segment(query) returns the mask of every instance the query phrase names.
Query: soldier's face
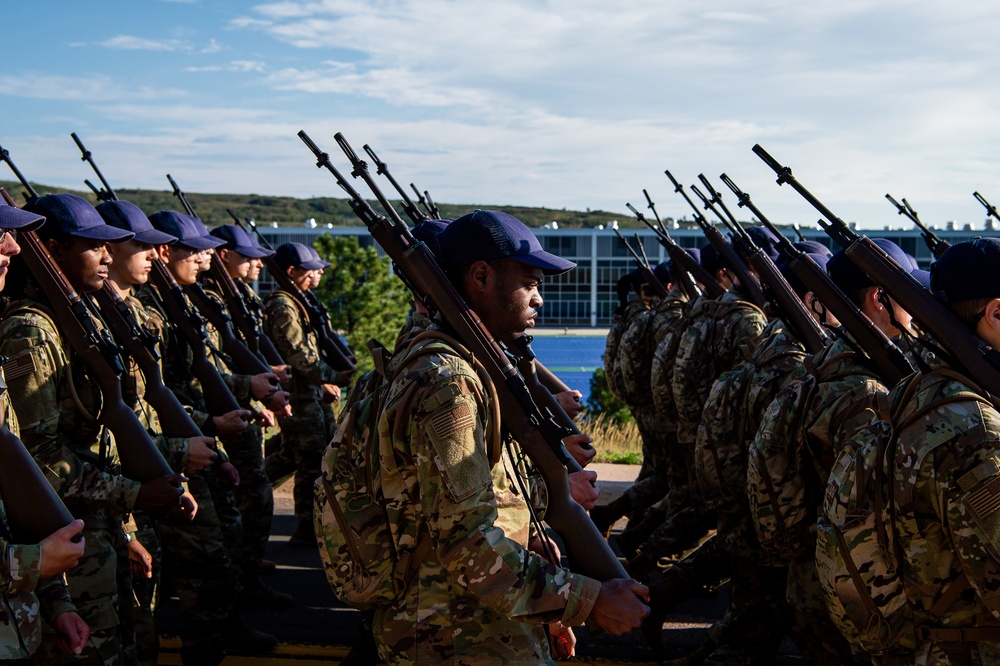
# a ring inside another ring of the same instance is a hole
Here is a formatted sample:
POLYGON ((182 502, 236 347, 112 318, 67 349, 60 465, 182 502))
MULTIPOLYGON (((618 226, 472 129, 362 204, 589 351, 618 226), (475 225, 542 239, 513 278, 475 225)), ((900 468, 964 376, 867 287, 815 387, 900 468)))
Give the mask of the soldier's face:
POLYGON ((4 233, 2 242, 0 242, 0 291, 4 289, 9 266, 10 258, 20 252, 20 248, 15 239, 13 233, 4 233))
POLYGON ((235 251, 227 249, 219 249, 219 256, 225 266, 228 274, 234 279, 246 280, 251 269, 251 265, 254 260, 235 251))
POLYGON ((312 272, 310 276, 311 284, 311 288, 314 289, 318 287, 320 283, 324 270, 322 269, 317 269, 312 272))
POLYGON ((313 271, 310 269, 306 269, 293 266, 288 269, 288 274, 292 281, 300 290, 305 291, 312 289, 312 279, 311 275, 313 271))
POLYGON ((264 262, 258 258, 250 259, 248 272, 244 279, 247 282, 252 282, 258 279, 264 262))
POLYGON ((112 257, 111 271, 119 284, 136 285, 146 284, 149 274, 156 256, 156 248, 152 245, 130 240, 108 247, 112 257))
POLYGON ((534 323, 543 302, 540 292, 543 276, 541 269, 510 260, 493 263, 491 275, 485 275, 485 288, 482 294, 475 299, 480 302, 473 306, 491 333, 496 337, 502 339, 511 339, 523 333, 526 329, 534 327, 534 323))
POLYGON ((91 293, 101 289, 108 276, 108 268, 111 262, 111 257, 105 241, 73 237, 67 245, 51 239, 46 243, 50 252, 73 287, 78 291, 84 293, 91 293))
POLYGON ((174 245, 172 246, 163 246, 162 257, 173 277, 181 285, 190 285, 195 283, 199 269, 200 260, 197 251, 181 246, 174 245))

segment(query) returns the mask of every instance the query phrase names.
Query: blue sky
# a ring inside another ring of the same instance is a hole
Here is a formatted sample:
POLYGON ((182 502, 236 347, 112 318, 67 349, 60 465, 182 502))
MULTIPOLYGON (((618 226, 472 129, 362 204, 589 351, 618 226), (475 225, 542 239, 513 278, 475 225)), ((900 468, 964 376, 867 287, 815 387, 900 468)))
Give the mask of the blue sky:
POLYGON ((1000 88, 997 83, 1000 4, 973 0, 958 4, 906 1, 811 3, 776 1, 741 2, 548 0, 483 2, 442 0, 322 0, 255 4, 214 0, 133 0, 129 2, 13 3, 5 9, 4 66, 0 73, 0 141, 32 180, 80 188, 88 173, 68 135, 77 131, 115 187, 165 188, 168 171, 190 192, 234 192, 300 196, 339 195, 331 177, 317 169, 294 133, 303 128, 336 158, 332 134, 340 130, 358 147, 369 142, 403 183, 414 181, 441 201, 625 210, 648 187, 662 215, 685 215, 687 205, 672 193, 662 171, 667 167, 686 184, 726 171, 774 221, 813 224, 818 216, 788 187, 780 188, 749 148, 758 142, 792 168, 803 184, 844 218, 874 229, 903 223, 882 196, 907 197, 928 224, 952 220, 981 227, 985 213, 970 194, 976 189, 1000 206, 1000 88))

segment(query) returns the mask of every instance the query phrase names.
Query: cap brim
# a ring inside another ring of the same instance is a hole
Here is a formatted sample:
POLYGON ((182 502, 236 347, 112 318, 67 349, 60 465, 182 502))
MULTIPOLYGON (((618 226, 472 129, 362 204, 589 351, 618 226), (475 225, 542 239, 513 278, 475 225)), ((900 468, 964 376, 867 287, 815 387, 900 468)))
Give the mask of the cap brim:
POLYGON ((322 267, 323 269, 328 268, 334 265, 330 262, 321 259, 322 267))
POLYGON ((210 235, 206 235, 187 239, 178 239, 177 244, 197 251, 212 249, 225 245, 225 241, 210 235))
POLYGON ((539 251, 525 255, 516 255, 508 258, 542 269, 543 273, 547 275, 556 275, 570 270, 576 267, 575 263, 544 251, 539 251))
POLYGON ((5 205, 0 207, 0 228, 7 229, 17 229, 26 231, 30 231, 39 228, 45 221, 45 217, 41 215, 11 206, 5 205))
POLYGON ((114 243, 127 241, 134 237, 134 232, 124 230, 105 224, 101 224, 73 231, 67 234, 71 236, 93 240, 97 240, 114 243))
POLYGON ((315 270, 325 268, 324 264, 321 260, 315 259, 311 259, 304 262, 297 264, 297 267, 309 270, 315 270))
POLYGON ((910 275, 918 282, 927 289, 931 290, 931 275, 929 271, 921 270, 920 269, 911 271, 910 275))
POLYGON ((136 233, 132 240, 145 244, 156 245, 167 245, 175 243, 178 239, 174 236, 155 229, 149 229, 136 233))
POLYGON ((249 246, 243 247, 237 246, 234 251, 244 256, 251 258, 261 258, 269 256, 274 253, 263 249, 264 248, 257 248, 249 246))

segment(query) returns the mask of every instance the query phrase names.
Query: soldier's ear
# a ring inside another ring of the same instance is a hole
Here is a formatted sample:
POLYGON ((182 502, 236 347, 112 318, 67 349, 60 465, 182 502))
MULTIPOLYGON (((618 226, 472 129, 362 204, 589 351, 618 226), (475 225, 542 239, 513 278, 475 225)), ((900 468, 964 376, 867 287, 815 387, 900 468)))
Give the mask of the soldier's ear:
POLYGON ((977 335, 992 347, 996 348, 1000 347, 1000 298, 993 298, 987 302, 984 308, 985 314, 977 326, 977 335))

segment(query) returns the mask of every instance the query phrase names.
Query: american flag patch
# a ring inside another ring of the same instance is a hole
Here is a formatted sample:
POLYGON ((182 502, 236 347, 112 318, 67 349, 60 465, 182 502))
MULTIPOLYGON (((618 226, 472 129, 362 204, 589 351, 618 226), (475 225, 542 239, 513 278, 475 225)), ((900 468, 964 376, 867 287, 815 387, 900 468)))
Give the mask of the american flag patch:
POLYGON ((438 439, 443 439, 460 430, 474 426, 475 420, 472 410, 468 403, 462 402, 450 409, 436 414, 429 419, 431 427, 438 439))
POLYGON ((985 484, 978 490, 968 496, 965 503, 978 519, 982 519, 988 516, 995 511, 1000 508, 1000 476, 985 484))
POLYGON ((2 366, 5 380, 9 382, 28 375, 35 371, 35 366, 33 354, 28 353, 14 358, 8 361, 2 366))

